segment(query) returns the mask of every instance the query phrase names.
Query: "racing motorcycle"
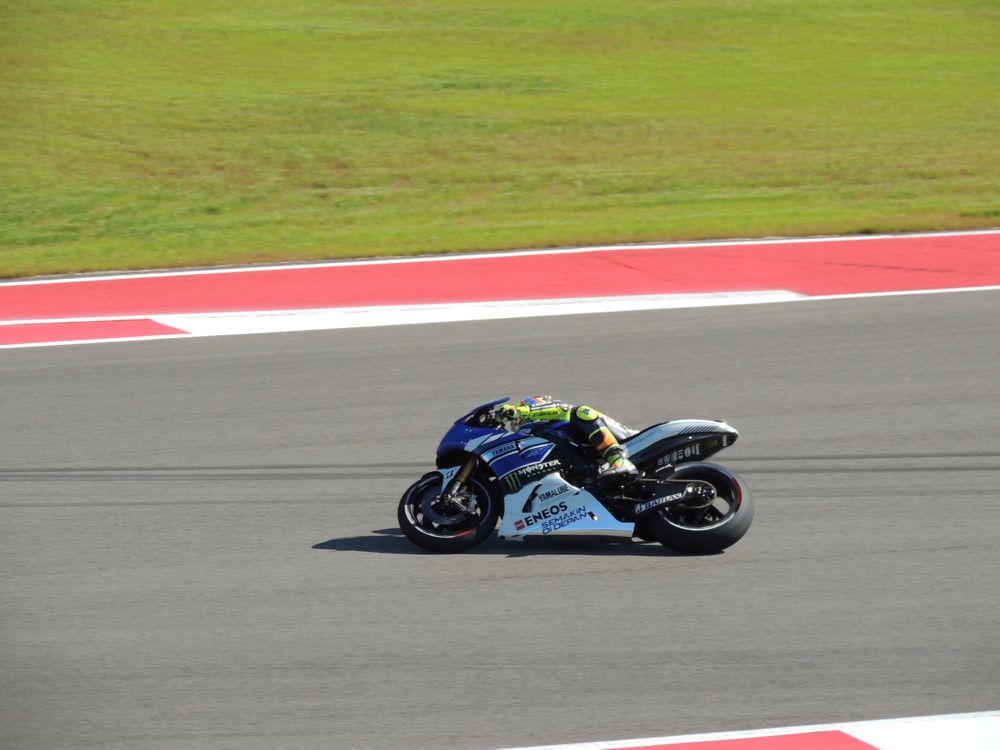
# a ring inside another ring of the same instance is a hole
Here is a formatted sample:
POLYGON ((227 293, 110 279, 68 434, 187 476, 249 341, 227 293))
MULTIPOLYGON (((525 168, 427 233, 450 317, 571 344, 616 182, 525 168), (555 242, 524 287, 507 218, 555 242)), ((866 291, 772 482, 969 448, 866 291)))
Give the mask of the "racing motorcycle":
POLYGON ((406 537, 419 547, 435 553, 465 552, 482 543, 498 528, 499 539, 515 539, 533 535, 593 535, 654 541, 680 553, 711 554, 727 548, 745 536, 755 510, 747 486, 735 472, 701 460, 735 443, 739 433, 723 421, 682 419, 657 424, 638 432, 628 431, 618 436, 622 446, 639 471, 638 479, 601 478, 599 453, 566 421, 544 421, 511 426, 497 421, 495 408, 509 399, 499 398, 477 407, 454 422, 437 448, 437 469, 425 475, 405 491, 398 505, 398 521, 406 537))

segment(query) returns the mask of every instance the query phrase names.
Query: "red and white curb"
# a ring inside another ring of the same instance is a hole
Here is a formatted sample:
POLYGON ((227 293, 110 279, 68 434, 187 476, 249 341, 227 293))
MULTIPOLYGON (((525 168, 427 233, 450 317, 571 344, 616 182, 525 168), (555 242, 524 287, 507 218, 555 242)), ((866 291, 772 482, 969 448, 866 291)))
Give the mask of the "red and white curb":
POLYGON ((662 748, 673 750, 996 750, 1000 747, 1000 711, 933 716, 900 719, 794 727, 775 729, 573 744, 534 746, 507 750, 658 750, 662 748))
POLYGON ((0 282, 0 348, 386 326, 781 302, 1000 289, 1000 230, 961 233, 714 242, 650 246, 620 246, 244 268, 229 268, 0 282))
POLYGON ((148 317, 59 319, 0 322, 0 348, 9 348, 172 338, 180 336, 195 337, 294 332, 521 318, 767 303, 805 299, 800 295, 782 291, 688 295, 645 295, 618 297, 524 300, 428 305, 375 306, 308 310, 288 310, 157 315, 148 317))
POLYGON ((312 331, 558 316, 761 304, 985 291, 1000 291, 1000 286, 987 286, 893 292, 808 296, 782 290, 702 294, 646 295, 610 297, 522 300, 421 305, 374 306, 304 310, 287 310, 156 315, 141 317, 76 318, 43 320, 0 321, 0 349, 148 340, 312 331))

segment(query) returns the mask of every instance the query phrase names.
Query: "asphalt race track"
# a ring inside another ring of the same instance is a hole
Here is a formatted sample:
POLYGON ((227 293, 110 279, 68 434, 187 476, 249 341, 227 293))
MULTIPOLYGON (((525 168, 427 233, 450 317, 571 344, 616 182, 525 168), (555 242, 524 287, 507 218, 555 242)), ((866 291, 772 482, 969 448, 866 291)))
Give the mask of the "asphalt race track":
POLYGON ((0 746, 7 750, 218 750, 229 749, 466 750, 990 710, 1000 708, 1000 293, 993 291, 422 326, 11 350, 0 354, 0 634, 0 746), (635 426, 680 416, 725 418, 742 432, 741 441, 717 459, 742 474, 754 489, 758 515, 746 539, 722 555, 683 558, 654 545, 563 542, 490 543, 464 556, 432 556, 416 550, 396 530, 395 507, 401 491, 431 464, 436 441, 458 413, 495 395, 539 391, 596 406, 635 426))

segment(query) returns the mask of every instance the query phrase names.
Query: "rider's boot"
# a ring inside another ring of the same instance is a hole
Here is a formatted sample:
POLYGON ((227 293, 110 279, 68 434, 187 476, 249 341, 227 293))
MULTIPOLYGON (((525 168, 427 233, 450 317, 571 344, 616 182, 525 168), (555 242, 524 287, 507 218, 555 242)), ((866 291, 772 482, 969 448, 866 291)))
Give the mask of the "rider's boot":
POLYGON ((627 457, 618 440, 605 421, 604 415, 588 406, 577 406, 572 411, 570 421, 578 427, 587 437, 592 446, 599 452, 606 462, 599 470, 597 481, 602 482, 610 480, 628 482, 638 477, 638 470, 627 457))
POLYGON ((638 471, 634 464, 627 458, 621 446, 617 444, 607 449, 603 455, 607 463, 601 467, 598 476, 598 482, 604 482, 611 480, 630 482, 637 478, 638 471))

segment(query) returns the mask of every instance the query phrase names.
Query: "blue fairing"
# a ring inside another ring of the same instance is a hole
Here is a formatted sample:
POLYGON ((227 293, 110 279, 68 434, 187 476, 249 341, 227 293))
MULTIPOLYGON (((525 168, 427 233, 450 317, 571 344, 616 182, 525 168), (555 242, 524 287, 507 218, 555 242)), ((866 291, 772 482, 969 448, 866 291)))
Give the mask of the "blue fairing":
MULTIPOLYGON (((547 458, 554 447, 553 443, 545 437, 533 434, 542 424, 524 425, 521 431, 511 433, 503 429, 468 425, 466 420, 475 422, 477 413, 503 402, 508 399, 497 399, 472 410, 455 422, 442 439, 437 452, 440 459, 459 452, 470 453, 479 456, 490 465, 494 473, 499 477, 523 467, 542 462, 547 458)), ((544 426, 559 435, 568 427, 568 423, 555 423, 549 422, 544 426)))
MULTIPOLYGON (((540 463, 548 456, 554 446, 551 442, 544 441, 539 438, 521 436, 513 441, 507 441, 507 445, 512 443, 520 449, 501 455, 495 455, 496 451, 487 452, 486 457, 494 473, 499 477, 529 465, 540 463)), ((497 445, 505 445, 501 443, 497 445)))
POLYGON ((501 397, 480 405, 469 411, 457 420, 443 437, 438 447, 437 454, 440 458, 458 451, 469 451, 468 444, 478 439, 483 440, 494 434, 499 435, 507 434, 502 430, 472 426, 465 424, 466 420, 482 410, 507 402, 510 397, 501 397))
MULTIPOLYGON (((437 456, 444 456, 459 451, 469 451, 468 445, 478 439, 484 441, 494 435, 498 437, 507 434, 500 430, 474 427, 457 422, 448 431, 441 440, 437 450, 437 456)), ((482 452, 474 449, 469 452, 478 453, 482 452)))

